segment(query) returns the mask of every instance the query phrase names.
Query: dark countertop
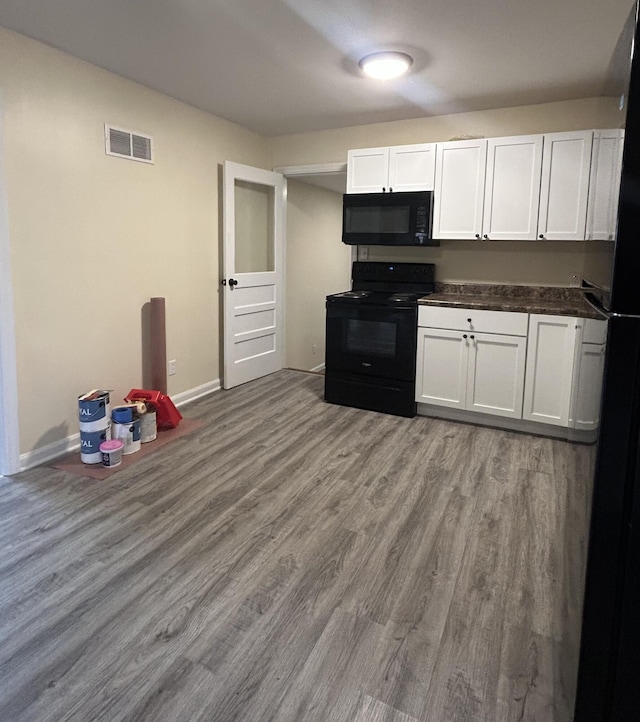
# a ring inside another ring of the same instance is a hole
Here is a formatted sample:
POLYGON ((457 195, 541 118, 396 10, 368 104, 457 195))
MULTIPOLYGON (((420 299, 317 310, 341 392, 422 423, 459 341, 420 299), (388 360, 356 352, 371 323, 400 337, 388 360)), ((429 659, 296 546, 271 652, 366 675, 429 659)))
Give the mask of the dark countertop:
POLYGON ((569 316, 605 320, 606 317, 587 302, 580 288, 568 287, 523 286, 488 284, 436 283, 434 294, 419 299, 418 304, 446 307, 454 307, 569 316))

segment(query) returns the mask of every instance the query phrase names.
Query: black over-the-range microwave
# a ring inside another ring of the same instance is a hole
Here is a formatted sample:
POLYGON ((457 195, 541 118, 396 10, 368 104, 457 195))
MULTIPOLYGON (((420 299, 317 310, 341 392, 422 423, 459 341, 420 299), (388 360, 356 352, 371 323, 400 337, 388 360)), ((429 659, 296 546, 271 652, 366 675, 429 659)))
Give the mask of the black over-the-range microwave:
POLYGON ((344 194, 343 199, 343 242, 352 245, 426 246, 437 246, 440 242, 432 238, 433 191, 417 191, 415 192, 403 192, 344 194))

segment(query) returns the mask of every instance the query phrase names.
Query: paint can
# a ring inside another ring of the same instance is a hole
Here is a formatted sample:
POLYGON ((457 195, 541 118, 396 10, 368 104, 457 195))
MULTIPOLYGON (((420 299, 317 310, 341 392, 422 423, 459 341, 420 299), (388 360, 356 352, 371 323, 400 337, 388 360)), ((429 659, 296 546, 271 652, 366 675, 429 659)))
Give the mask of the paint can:
POLYGON ((129 423, 113 423, 111 429, 111 435, 113 439, 120 439, 124 446, 122 454, 126 455, 134 453, 140 450, 141 446, 140 435, 140 419, 134 419, 129 423))
POLYGON ((110 419, 110 396, 108 391, 101 391, 97 390, 78 397, 79 430, 82 432, 93 432, 102 430, 108 427, 110 419))
POLYGON ((80 431, 81 451, 81 461, 86 464, 94 464, 101 463, 102 457, 100 450, 100 444, 110 439, 109 427, 101 430, 88 432, 84 431, 80 431))
POLYGON ((157 439, 157 414, 154 408, 148 405, 146 412, 140 416, 141 426, 140 434, 141 436, 141 443, 147 443, 157 439))
POLYGON ((111 413, 111 418, 114 423, 126 424, 133 422, 133 413, 134 409, 130 406, 120 406, 114 408, 111 413))
POLYGON ((100 444, 100 449, 103 466, 111 468, 120 465, 122 461, 122 456, 124 445, 121 439, 106 440, 100 444))

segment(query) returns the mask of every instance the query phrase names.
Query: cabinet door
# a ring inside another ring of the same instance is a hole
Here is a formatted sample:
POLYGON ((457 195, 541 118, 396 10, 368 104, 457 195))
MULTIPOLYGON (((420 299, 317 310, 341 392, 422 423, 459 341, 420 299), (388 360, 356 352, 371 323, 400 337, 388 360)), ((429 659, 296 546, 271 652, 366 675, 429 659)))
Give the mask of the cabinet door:
POLYGON ((347 193, 366 193, 381 192, 388 189, 389 147, 358 149, 348 151, 347 176, 347 193))
POLYGON ((584 240, 585 236, 593 131, 576 131, 578 132, 544 134, 542 173, 538 227, 538 238, 548 240, 584 240))
POLYGON ((464 409, 466 405, 468 341, 462 332, 418 327, 416 389, 416 401, 454 408, 464 409))
POLYGON ((576 337, 577 319, 572 317, 531 314, 530 319, 525 379, 523 419, 561 426, 568 426, 569 422, 574 356, 576 337))
POLYGON ((388 180, 389 190, 396 191, 417 191, 434 189, 436 144, 419 144, 413 145, 393 146, 389 148, 389 169, 388 180))
POLYGON ((598 428, 605 353, 605 344, 597 344, 583 343, 580 348, 578 376, 576 386, 576 399, 575 414, 573 426, 577 429, 586 430, 594 430, 598 428))
POLYGON ((621 169, 621 159, 624 131, 619 129, 595 131, 593 143, 591 169, 587 222, 587 240, 614 240, 621 169))
POLYGON ((487 140, 473 140, 471 141, 457 141, 437 144, 436 155, 436 173, 434 201, 433 237, 439 239, 477 239, 481 238, 487 152, 487 140))
POLYGON ((532 240, 536 238, 538 217, 543 139, 542 135, 535 135, 488 139, 487 152, 487 164, 482 235, 485 240, 532 240))
POLYGON ((484 413, 518 419, 522 418, 526 347, 526 337, 476 333, 470 336, 470 343, 468 367, 467 409, 484 413))

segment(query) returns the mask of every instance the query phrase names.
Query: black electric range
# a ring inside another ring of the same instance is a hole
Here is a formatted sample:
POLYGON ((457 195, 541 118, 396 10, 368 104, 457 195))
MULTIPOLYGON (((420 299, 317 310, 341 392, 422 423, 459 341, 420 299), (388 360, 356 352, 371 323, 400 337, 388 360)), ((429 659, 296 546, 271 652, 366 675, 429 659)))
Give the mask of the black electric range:
POLYGON ((433 292, 435 266, 431 264, 411 263, 354 262, 352 269, 352 290, 328 296, 326 300, 326 321, 325 400, 332 403, 411 417, 416 415, 415 388, 415 376, 418 298, 433 292))

